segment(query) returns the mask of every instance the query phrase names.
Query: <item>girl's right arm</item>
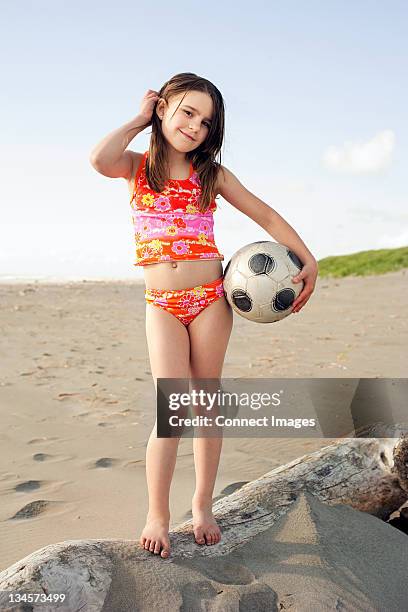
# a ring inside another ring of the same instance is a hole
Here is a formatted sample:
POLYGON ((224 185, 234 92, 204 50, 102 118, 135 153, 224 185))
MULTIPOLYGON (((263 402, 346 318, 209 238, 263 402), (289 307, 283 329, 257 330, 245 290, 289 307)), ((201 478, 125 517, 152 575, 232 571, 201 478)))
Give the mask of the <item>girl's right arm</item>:
POLYGON ((127 151, 126 148, 136 135, 151 124, 151 119, 155 105, 158 99, 158 93, 152 90, 148 90, 142 100, 139 114, 133 119, 119 128, 110 133, 92 149, 90 156, 90 163, 97 171, 106 176, 114 178, 122 177, 130 180, 133 170, 133 159, 135 154, 131 151, 127 151))

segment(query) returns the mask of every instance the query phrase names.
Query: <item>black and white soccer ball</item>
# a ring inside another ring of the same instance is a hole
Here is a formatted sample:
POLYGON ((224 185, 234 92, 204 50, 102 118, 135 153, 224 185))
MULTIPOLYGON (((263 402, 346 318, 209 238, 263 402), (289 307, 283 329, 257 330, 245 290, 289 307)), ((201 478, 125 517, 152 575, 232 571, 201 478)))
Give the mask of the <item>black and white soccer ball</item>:
POLYGON ((227 300, 236 313, 251 321, 262 323, 270 323, 283 319, 291 313, 293 303, 303 288, 303 282, 293 283, 291 279, 301 271, 303 264, 296 255, 285 246, 271 241, 259 241, 245 246, 238 250, 227 264, 224 274, 224 288, 227 300))

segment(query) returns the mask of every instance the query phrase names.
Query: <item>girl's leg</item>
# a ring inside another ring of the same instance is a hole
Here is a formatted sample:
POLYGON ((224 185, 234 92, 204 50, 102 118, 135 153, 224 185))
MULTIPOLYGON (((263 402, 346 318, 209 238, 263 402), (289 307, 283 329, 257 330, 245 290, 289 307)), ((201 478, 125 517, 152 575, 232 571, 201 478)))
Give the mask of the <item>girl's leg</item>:
MULTIPOLYGON (((224 296, 206 308, 187 326, 190 339, 190 374, 192 378, 204 378, 221 379, 222 368, 233 324, 233 313, 224 296)), ((196 488, 192 502, 193 524, 194 532, 197 543, 210 545, 218 542, 221 538, 221 533, 212 513, 212 499, 222 444, 221 430, 217 430, 218 437, 198 437, 193 439, 193 443, 196 477, 196 488)))
MULTIPOLYGON (((149 507, 146 525, 140 539, 140 544, 146 549, 165 558, 169 556, 170 546, 168 532, 170 515, 169 510, 169 499, 170 487, 176 461, 179 438, 156 438, 157 420, 149 438, 146 453, 146 472, 149 501, 149 507)), ((186 327, 173 315, 153 305, 146 304, 146 334, 152 374, 157 391, 157 378, 189 378, 189 369, 190 342, 186 327)))

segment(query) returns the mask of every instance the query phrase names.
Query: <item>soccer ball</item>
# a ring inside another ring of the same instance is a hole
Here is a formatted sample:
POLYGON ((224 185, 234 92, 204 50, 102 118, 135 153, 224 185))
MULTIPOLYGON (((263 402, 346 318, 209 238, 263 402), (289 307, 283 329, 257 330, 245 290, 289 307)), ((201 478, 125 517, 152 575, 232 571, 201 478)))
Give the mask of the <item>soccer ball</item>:
POLYGON ((291 278, 297 275, 304 266, 297 256, 285 246, 271 241, 259 241, 247 245, 238 250, 232 257, 225 269, 223 282, 227 300, 236 313, 251 321, 259 323, 270 323, 283 319, 291 313, 291 306, 303 288, 303 282, 293 283, 291 278))

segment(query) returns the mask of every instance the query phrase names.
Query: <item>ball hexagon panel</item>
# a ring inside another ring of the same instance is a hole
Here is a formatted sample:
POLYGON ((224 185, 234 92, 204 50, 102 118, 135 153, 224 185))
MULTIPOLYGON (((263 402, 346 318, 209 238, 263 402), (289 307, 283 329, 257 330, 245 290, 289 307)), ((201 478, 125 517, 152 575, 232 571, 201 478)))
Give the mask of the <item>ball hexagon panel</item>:
POLYGON ((257 276, 252 276, 247 279, 246 288, 247 291, 260 305, 269 304, 278 290, 278 285, 274 279, 268 275, 255 275, 257 276))

